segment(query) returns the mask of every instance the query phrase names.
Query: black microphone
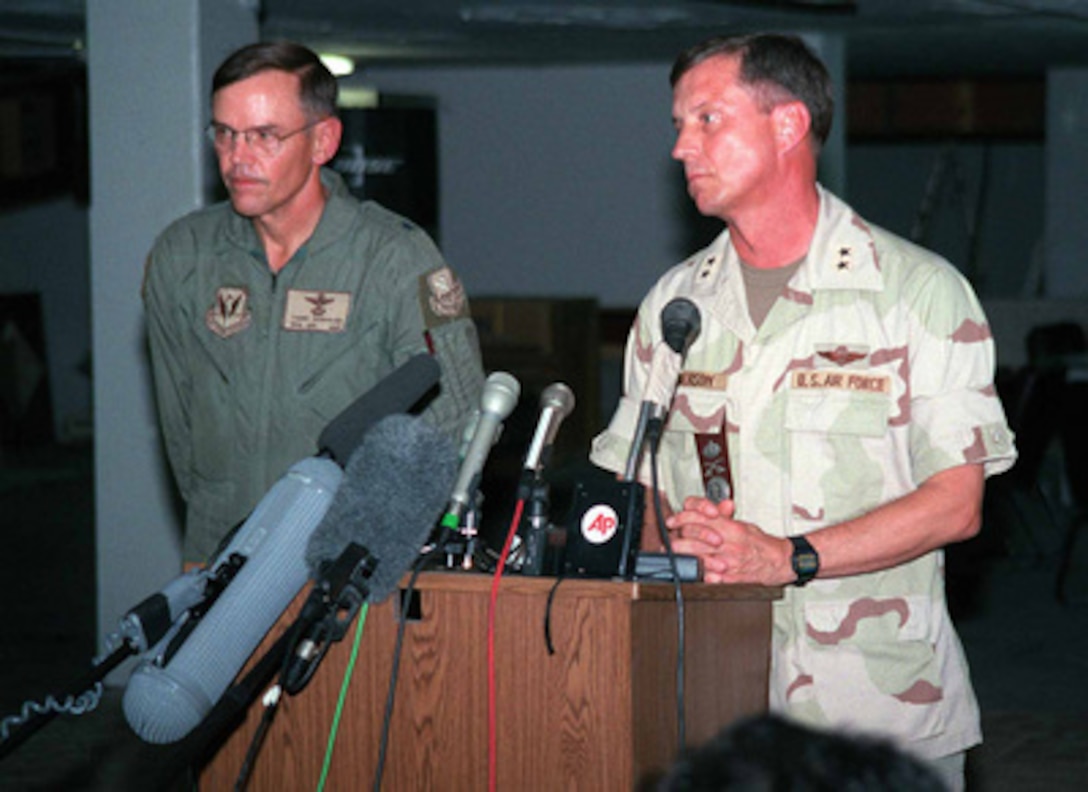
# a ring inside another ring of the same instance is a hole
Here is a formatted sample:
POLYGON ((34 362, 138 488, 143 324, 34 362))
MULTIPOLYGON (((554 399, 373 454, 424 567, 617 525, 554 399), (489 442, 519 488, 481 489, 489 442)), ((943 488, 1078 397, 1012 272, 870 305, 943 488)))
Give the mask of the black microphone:
POLYGON ((305 558, 315 584, 293 628, 295 637, 285 674, 285 689, 293 696, 306 685, 332 642, 340 641, 363 602, 381 603, 394 591, 402 575, 412 566, 438 519, 457 470, 457 455, 453 443, 435 427, 419 418, 396 415, 383 419, 370 430, 346 468, 343 481, 320 525, 309 538, 305 558))
POLYGON ((661 311, 661 320, 663 340, 654 350, 635 433, 629 452, 622 480, 630 482, 635 480, 644 445, 648 438, 655 440, 660 432, 672 400, 683 359, 690 345, 700 331, 701 321, 699 310, 692 301, 680 297, 672 299, 661 311))
POLYGON ((176 630, 172 630, 145 654, 131 676, 122 701, 125 716, 134 732, 148 743, 170 743, 181 739, 195 727, 213 707, 248 658, 309 577, 304 558, 306 543, 328 510, 344 474, 339 460, 347 460, 367 429, 385 415, 410 409, 438 380, 437 364, 425 354, 412 358, 352 404, 327 426, 319 441, 323 455, 300 460, 269 490, 219 558, 224 563, 240 557, 241 566, 202 618, 179 640, 174 640, 176 630))
POLYGON ((421 353, 409 359, 345 409, 332 420, 318 438, 319 451, 332 457, 343 467, 347 465, 353 452, 359 447, 366 433, 374 423, 389 415, 405 412, 423 398, 439 381, 441 372, 438 362, 429 354, 421 353))
POLYGON ((700 329, 700 314, 694 303, 684 298, 674 298, 663 309, 661 315, 663 341, 654 348, 639 417, 623 476, 618 481, 600 470, 575 483, 571 510, 568 520, 563 564, 566 575, 586 577, 621 577, 630 579, 636 574, 645 500, 645 489, 636 476, 643 448, 648 439, 655 443, 672 400, 684 355, 700 329))
POLYGON ((488 455, 500 432, 502 423, 514 409, 520 395, 520 383, 511 375, 504 372, 494 372, 487 378, 482 392, 480 414, 452 490, 446 512, 441 521, 443 527, 455 530, 459 527, 461 518, 470 505, 474 494, 479 484, 481 474, 488 455))

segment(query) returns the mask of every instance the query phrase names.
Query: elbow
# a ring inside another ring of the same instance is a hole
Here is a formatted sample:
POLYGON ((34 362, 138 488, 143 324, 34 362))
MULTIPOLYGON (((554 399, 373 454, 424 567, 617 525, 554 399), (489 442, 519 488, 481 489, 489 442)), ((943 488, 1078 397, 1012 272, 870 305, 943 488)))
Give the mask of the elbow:
POLYGON ((984 478, 980 467, 971 465, 953 469, 944 473, 932 480, 937 494, 938 511, 944 527, 942 532, 945 545, 971 540, 981 531, 983 515, 983 496, 984 478))
POLYGON ((955 543, 970 540, 978 535, 982 526, 982 511, 980 506, 973 504, 970 508, 964 509, 958 520, 954 521, 955 530, 950 538, 950 543, 955 543))
POLYGON ((982 526, 982 499, 980 493, 979 497, 962 497, 955 500, 953 508, 947 517, 948 534, 946 538, 948 544, 956 543, 970 540, 978 535, 982 526))

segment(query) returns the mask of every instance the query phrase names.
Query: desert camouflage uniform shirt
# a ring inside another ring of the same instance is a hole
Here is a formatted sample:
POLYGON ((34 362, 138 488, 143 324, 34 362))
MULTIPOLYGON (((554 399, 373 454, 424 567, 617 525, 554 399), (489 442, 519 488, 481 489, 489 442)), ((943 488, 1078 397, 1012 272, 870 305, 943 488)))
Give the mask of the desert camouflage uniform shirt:
MULTIPOLYGON (((750 320, 742 275, 727 230, 706 249, 664 275, 642 304, 629 340, 625 365, 625 394, 608 428, 594 442, 592 461, 609 470, 623 471, 654 347, 660 343, 660 312, 671 298, 685 295, 700 307, 702 330, 687 354, 661 444, 659 484, 676 510, 687 495, 704 495, 695 437, 725 427, 738 516, 775 536, 799 535, 858 516, 911 491, 934 473, 966 463, 982 464, 987 475, 1006 470, 1016 458, 1011 435, 993 385, 994 349, 988 324, 970 286, 946 261, 861 220, 848 206, 821 188, 820 218, 807 256, 757 332, 750 320)), ((962 750, 980 741, 978 712, 963 651, 946 610, 942 552, 936 551, 903 565, 878 572, 787 587, 782 600, 775 602, 770 705, 810 723, 882 733, 922 757, 937 757, 962 750)), ((645 460, 639 478, 650 483, 645 460)))
POLYGON ((347 190, 339 175, 325 168, 321 179, 330 196, 314 234, 276 275, 271 272, 253 224, 223 203, 195 212, 173 223, 159 236, 149 256, 144 293, 157 404, 166 450, 186 506, 185 561, 208 561, 226 533, 243 519, 292 464, 316 453, 318 435, 337 414, 413 355, 432 349, 442 370, 440 392, 423 414, 457 441, 467 420, 478 405, 484 378, 477 337, 462 286, 425 231, 373 202, 360 203, 347 190))

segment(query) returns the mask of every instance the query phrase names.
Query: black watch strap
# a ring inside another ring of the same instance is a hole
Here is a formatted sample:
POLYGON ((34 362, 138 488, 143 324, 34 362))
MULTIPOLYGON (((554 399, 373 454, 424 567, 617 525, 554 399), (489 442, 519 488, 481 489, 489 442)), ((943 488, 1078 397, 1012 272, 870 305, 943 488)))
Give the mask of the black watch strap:
POLYGON ((809 541, 803 536, 788 537, 793 545, 793 553, 791 559, 792 568, 796 576, 795 585, 803 586, 815 577, 819 570, 819 558, 818 554, 809 541))

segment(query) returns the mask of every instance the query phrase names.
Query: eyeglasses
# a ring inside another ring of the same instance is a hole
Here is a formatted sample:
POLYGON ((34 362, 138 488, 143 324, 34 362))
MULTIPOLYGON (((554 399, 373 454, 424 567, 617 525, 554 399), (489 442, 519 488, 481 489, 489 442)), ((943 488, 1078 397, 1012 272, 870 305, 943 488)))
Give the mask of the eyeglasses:
POLYGON ((237 130, 227 125, 212 121, 206 129, 206 134, 218 153, 224 153, 232 151, 239 137, 243 138, 250 149, 260 156, 271 158, 276 156, 282 151, 285 141, 311 128, 326 119, 320 118, 296 130, 285 133, 278 133, 273 126, 262 126, 241 130, 237 130))

